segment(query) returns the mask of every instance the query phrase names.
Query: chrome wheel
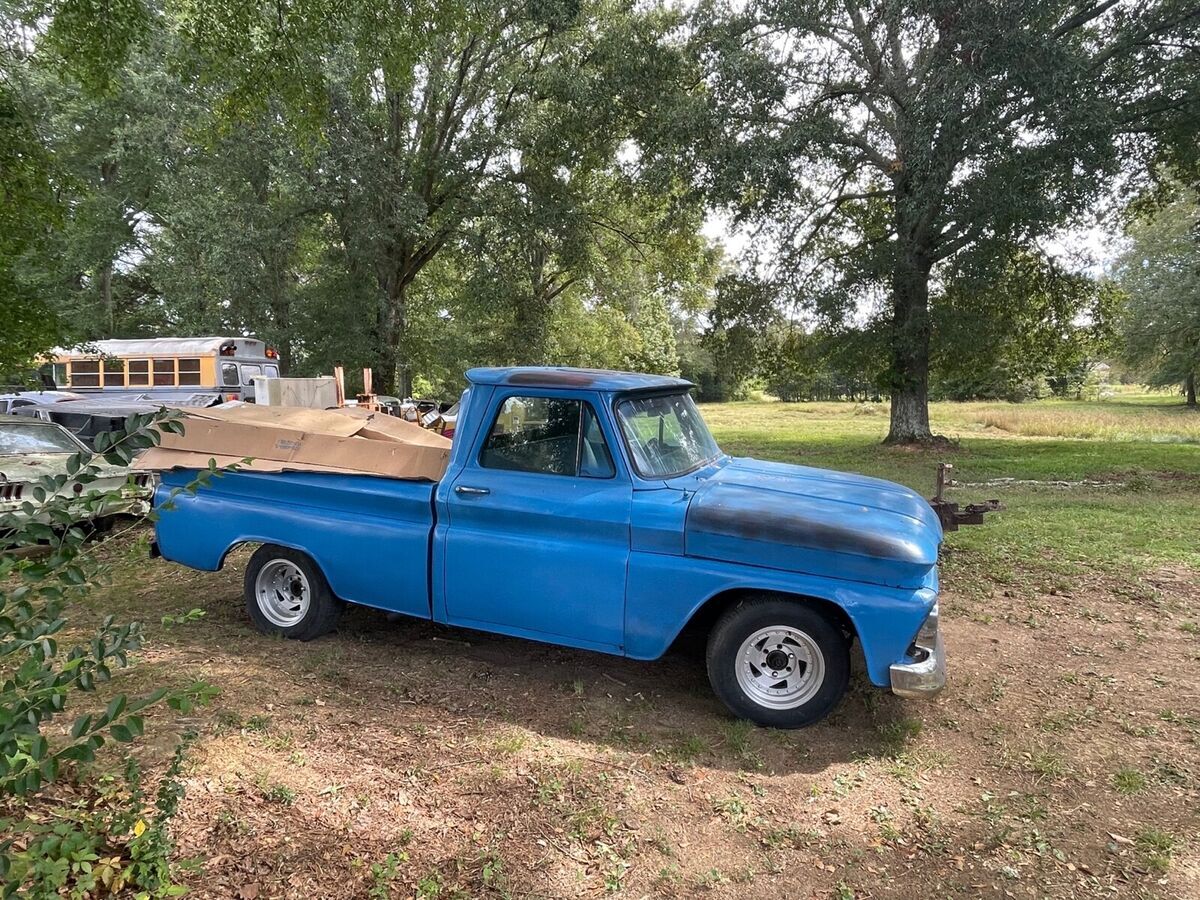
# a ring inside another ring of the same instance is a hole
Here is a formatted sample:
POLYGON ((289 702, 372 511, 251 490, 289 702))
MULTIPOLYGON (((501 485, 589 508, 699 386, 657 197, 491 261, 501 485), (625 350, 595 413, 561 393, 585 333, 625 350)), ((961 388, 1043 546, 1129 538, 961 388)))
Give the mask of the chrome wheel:
POLYGON ((758 629, 741 644, 736 659, 736 675, 739 687, 754 703, 774 709, 790 709, 803 705, 817 694, 825 680, 825 658, 816 642, 806 633, 796 628, 782 625, 758 629))
POLYGON ((258 607, 269 622, 283 628, 289 628, 301 622, 308 613, 312 594, 307 577, 298 565, 288 560, 276 559, 268 562, 262 566, 255 581, 255 591, 258 607))

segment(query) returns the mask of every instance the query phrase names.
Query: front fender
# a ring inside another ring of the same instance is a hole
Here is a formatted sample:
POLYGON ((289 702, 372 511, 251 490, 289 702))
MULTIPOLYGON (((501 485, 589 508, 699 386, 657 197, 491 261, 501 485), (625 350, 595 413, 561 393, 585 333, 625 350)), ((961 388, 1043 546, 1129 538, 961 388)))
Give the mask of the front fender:
POLYGON ((630 559, 625 623, 626 655, 639 659, 655 659, 663 654, 690 620, 713 598, 728 591, 749 590, 780 592, 827 601, 843 609, 853 626, 865 657, 868 676, 873 684, 883 687, 890 686, 889 666, 904 658, 910 644, 937 599, 936 569, 924 588, 900 589, 694 558, 634 552, 630 559))

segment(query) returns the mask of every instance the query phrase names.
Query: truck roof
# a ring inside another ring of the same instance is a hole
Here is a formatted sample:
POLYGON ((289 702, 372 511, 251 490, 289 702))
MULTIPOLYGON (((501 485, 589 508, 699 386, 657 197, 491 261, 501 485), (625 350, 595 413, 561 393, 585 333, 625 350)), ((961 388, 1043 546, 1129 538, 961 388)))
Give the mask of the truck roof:
POLYGON ((487 385, 512 385, 551 388, 567 387, 603 391, 623 392, 670 388, 685 389, 692 387, 692 383, 684 379, 667 376, 594 369, 562 367, 481 367, 468 370, 465 375, 471 383, 487 385))

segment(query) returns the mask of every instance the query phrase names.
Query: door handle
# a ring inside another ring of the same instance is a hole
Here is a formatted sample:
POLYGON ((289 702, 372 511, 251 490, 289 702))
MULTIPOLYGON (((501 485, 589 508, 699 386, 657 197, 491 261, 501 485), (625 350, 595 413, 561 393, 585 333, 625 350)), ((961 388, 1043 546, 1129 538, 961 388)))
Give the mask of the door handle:
POLYGON ((481 496, 490 494, 490 489, 463 485, 455 486, 455 493, 460 495, 481 496))

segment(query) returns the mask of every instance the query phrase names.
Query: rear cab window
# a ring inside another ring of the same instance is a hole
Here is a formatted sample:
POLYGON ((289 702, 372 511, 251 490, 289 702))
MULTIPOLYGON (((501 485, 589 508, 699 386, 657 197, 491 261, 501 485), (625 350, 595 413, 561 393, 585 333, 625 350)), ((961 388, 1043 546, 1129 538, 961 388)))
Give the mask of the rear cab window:
POLYGON ((480 453, 479 465, 485 468, 590 478, 612 478, 615 474, 615 466, 608 445, 591 404, 579 399, 544 397, 510 396, 500 405, 480 453))

